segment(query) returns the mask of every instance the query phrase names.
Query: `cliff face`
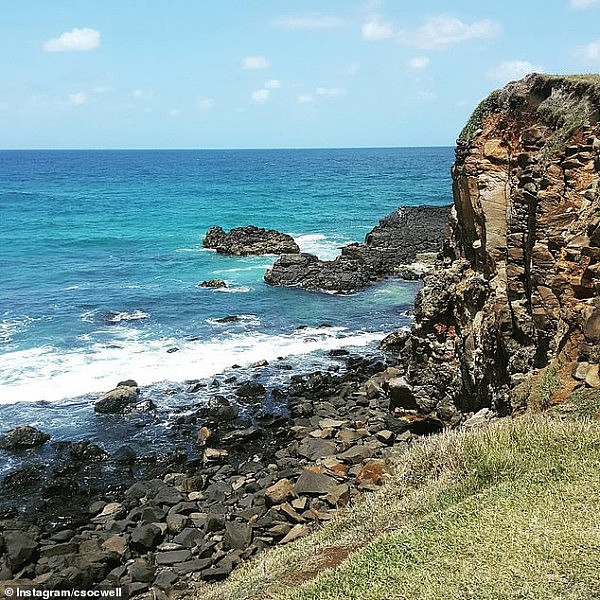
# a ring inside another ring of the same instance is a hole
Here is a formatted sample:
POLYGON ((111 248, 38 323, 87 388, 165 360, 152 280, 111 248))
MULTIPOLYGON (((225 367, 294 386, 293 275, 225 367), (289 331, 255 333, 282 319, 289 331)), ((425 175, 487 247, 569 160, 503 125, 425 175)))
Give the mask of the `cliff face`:
POLYGON ((589 385, 597 387, 600 334, 600 76, 559 77, 532 75, 495 92, 479 106, 458 139, 453 172, 454 208, 452 212, 452 233, 436 273, 428 278, 416 301, 414 329, 410 334, 394 334, 383 343, 403 356, 410 398, 424 412, 435 412, 446 421, 457 421, 461 412, 491 407, 501 412, 510 412, 512 391, 528 374, 553 362, 589 385))

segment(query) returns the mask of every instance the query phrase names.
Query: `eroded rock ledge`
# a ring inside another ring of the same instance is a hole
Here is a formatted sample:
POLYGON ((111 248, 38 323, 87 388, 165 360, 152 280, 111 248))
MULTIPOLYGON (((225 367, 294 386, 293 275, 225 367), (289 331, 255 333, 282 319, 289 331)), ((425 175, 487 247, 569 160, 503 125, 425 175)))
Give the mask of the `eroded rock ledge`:
POLYGON ((232 229, 227 233, 220 227, 210 227, 203 241, 204 248, 215 249, 218 253, 235 256, 240 256, 270 254, 296 254, 300 251, 298 246, 291 236, 274 230, 268 230, 251 225, 232 229))
POLYGON ((549 365, 576 376, 570 386, 599 384, 598 371, 600 332, 600 123, 600 76, 557 77, 533 74, 494 93, 480 105, 458 139, 453 176, 454 200, 451 238, 434 273, 428 278, 415 303, 415 325, 411 333, 399 332, 389 337, 383 345, 402 359, 408 391, 404 396, 422 411, 440 416, 489 406, 502 413, 511 411, 516 390, 536 371, 549 365))
POLYGON ((421 206, 419 207, 401 207, 386 217, 368 234, 362 244, 354 243, 343 247, 340 256, 331 261, 324 261, 311 254, 303 253, 297 255, 280 257, 264 276, 265 281, 270 285, 306 288, 341 293, 351 293, 365 288, 372 282, 394 275, 405 275, 414 279, 416 273, 405 267, 428 253, 436 253, 441 249, 444 229, 447 223, 449 207, 421 206))

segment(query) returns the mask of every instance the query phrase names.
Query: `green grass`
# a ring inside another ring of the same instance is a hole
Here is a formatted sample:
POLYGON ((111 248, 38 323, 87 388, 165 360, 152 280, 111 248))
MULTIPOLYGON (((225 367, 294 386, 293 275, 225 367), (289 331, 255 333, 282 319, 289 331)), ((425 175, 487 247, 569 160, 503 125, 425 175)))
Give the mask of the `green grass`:
POLYGON ((562 385, 559 375, 559 371, 556 365, 551 364, 533 376, 529 378, 528 384, 525 386, 526 396, 523 400, 529 410, 540 411, 548 409, 551 404, 551 399, 554 394, 561 389, 562 385))
POLYGON ((542 75, 549 81, 555 82, 559 82, 562 80, 566 80, 575 83, 580 83, 595 86, 600 90, 600 74, 596 73, 589 73, 585 74, 557 75, 542 75))
POLYGON ((340 515, 324 529, 304 540, 266 552, 234 573, 224 584, 199 588, 196 596, 204 600, 266 598, 293 600, 351 599, 356 600, 560 599, 585 600, 600 597, 600 428, 596 422, 528 416, 499 423, 487 429, 469 433, 452 432, 432 437, 412 448, 398 463, 396 475, 386 487, 340 515))

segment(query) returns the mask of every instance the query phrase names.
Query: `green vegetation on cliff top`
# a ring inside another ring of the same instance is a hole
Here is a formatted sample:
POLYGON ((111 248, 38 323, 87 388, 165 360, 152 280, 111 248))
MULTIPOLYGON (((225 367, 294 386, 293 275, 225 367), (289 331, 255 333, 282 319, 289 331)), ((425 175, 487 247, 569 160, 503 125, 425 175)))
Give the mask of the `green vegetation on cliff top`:
POLYGON ((600 105, 600 74, 549 75, 541 74, 532 74, 521 80, 509 83, 505 88, 494 91, 477 106, 458 137, 458 143, 469 143, 473 138, 475 133, 482 125, 487 116, 505 107, 507 97, 528 94, 534 99, 539 93, 546 98, 535 109, 535 117, 555 129, 554 133, 548 143, 546 154, 550 155, 562 145, 577 128, 584 124, 594 112, 598 112, 600 105))
POLYGON ((600 411, 600 394, 596 391, 584 397, 576 395, 559 411, 504 420, 475 432, 451 432, 430 438, 410 449, 397 463, 395 476, 385 487, 344 512, 322 530, 298 542, 268 551, 237 571, 222 585, 203 587, 196 595, 204 600, 266 598, 293 600, 443 600, 474 599, 589 600, 600 596, 600 425, 587 417, 600 411))

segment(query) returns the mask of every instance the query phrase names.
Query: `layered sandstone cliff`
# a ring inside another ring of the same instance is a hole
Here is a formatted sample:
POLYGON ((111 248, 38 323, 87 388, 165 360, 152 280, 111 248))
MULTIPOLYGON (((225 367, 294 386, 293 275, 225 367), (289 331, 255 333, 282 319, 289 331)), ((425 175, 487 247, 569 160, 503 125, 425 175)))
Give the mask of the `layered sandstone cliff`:
POLYGON ((392 334, 383 345, 403 357, 406 384, 398 395, 400 404, 417 406, 421 413, 435 414, 447 422, 458 422, 461 413, 489 406, 502 413, 510 411, 514 391, 531 373, 552 363, 574 376, 580 385, 599 386, 598 373, 600 330, 600 76, 547 76, 535 74, 495 92, 479 106, 458 139, 453 170, 454 206, 452 213, 452 233, 435 274, 427 278, 416 302, 413 332, 392 334))

